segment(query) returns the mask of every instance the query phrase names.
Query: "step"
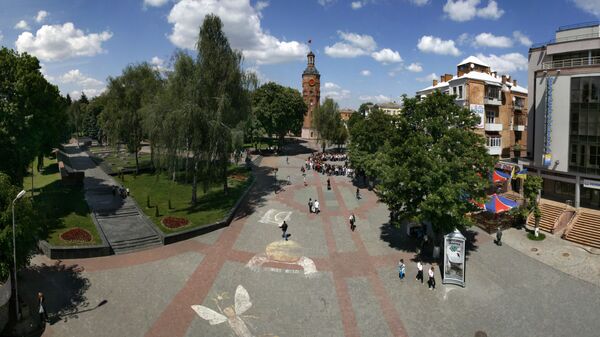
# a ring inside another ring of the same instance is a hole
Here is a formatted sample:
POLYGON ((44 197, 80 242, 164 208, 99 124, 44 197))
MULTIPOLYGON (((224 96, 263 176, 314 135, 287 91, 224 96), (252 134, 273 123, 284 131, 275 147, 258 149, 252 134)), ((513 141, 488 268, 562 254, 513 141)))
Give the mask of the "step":
POLYGON ((122 240, 112 241, 110 242, 111 246, 122 246, 133 245, 137 243, 149 242, 154 241, 161 241, 159 236, 153 235, 152 236, 148 236, 132 239, 122 240))
POLYGON ((596 242, 600 243, 600 237, 590 237, 584 234, 583 235, 579 233, 570 233, 566 236, 569 238, 576 238, 589 241, 592 242, 596 242))
POLYGON ((599 227, 596 225, 595 224, 593 225, 585 223, 580 223, 579 221, 574 224, 573 228, 577 227, 582 228, 586 228, 592 231, 600 231, 600 227, 599 227))
POLYGON ((148 243, 148 244, 130 247, 121 248, 117 248, 113 247, 113 252, 114 250, 115 255, 119 255, 136 252, 149 249, 150 248, 163 246, 162 245, 161 243, 148 243))
POLYGON ((586 240, 584 240, 576 238, 571 238, 567 237, 567 240, 584 245, 593 247, 600 248, 600 242, 594 242, 586 240))
POLYGON ((122 249, 120 250, 126 249, 133 248, 150 245, 162 245, 162 241, 158 238, 154 238, 156 239, 143 240, 132 242, 117 244, 110 244, 113 249, 122 249))

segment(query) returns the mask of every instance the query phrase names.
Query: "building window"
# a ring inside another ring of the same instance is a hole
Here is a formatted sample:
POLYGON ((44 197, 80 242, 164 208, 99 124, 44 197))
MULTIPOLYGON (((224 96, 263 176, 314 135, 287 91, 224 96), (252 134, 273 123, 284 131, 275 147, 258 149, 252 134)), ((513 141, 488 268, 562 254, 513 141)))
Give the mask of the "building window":
POLYGON ((600 76, 590 76, 588 77, 579 77, 571 79, 571 91, 569 137, 569 171, 596 175, 600 174, 600 76))
POLYGON ((486 86, 486 98, 489 99, 499 100, 500 98, 500 88, 496 86, 486 86))
POLYGON ((486 111, 486 124, 495 124, 495 112, 493 111, 486 111))
POLYGON ((490 147, 500 147, 501 145, 501 137, 487 137, 487 146, 490 147))
POLYGON ((458 97, 459 99, 463 99, 463 86, 461 85, 462 86, 458 86, 458 97))

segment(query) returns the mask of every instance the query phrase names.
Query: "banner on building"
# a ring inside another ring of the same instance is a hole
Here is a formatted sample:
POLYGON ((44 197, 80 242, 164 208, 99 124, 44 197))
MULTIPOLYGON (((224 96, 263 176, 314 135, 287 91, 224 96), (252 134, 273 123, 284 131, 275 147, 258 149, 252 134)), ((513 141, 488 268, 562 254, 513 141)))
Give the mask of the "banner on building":
POLYGON ((584 179, 583 182, 583 187, 587 188, 596 189, 600 189, 600 181, 594 180, 584 179))
POLYGON ((547 153, 543 155, 543 166, 545 167, 549 167, 552 163, 552 154, 548 153, 547 153))
POLYGON ((479 117, 480 122, 476 126, 476 128, 484 128, 485 112, 485 110, 484 105, 476 104, 470 104, 470 111, 471 111, 479 117))

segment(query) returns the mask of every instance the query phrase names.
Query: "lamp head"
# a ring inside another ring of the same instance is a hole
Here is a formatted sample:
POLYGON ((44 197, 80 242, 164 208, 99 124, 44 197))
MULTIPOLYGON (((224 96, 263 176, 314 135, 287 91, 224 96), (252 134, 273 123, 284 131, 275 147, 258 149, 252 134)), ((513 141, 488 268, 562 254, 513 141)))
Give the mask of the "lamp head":
POLYGON ((16 199, 19 199, 23 197, 26 193, 26 192, 27 191, 23 190, 21 191, 20 191, 16 197, 16 199))

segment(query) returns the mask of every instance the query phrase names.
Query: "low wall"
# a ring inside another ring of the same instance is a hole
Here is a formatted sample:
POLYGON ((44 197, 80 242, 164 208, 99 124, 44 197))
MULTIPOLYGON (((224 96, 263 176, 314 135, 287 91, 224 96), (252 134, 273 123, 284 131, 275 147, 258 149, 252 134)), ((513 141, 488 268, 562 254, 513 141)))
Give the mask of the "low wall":
POLYGON ((181 241, 204 234, 226 227, 231 223, 235 215, 244 201, 246 200, 256 181, 256 179, 252 176, 252 182, 246 189, 243 195, 238 200, 234 206, 221 221, 215 223, 210 225, 190 229, 179 232, 166 234, 159 230, 159 235, 160 235, 164 245, 170 244, 181 241))

